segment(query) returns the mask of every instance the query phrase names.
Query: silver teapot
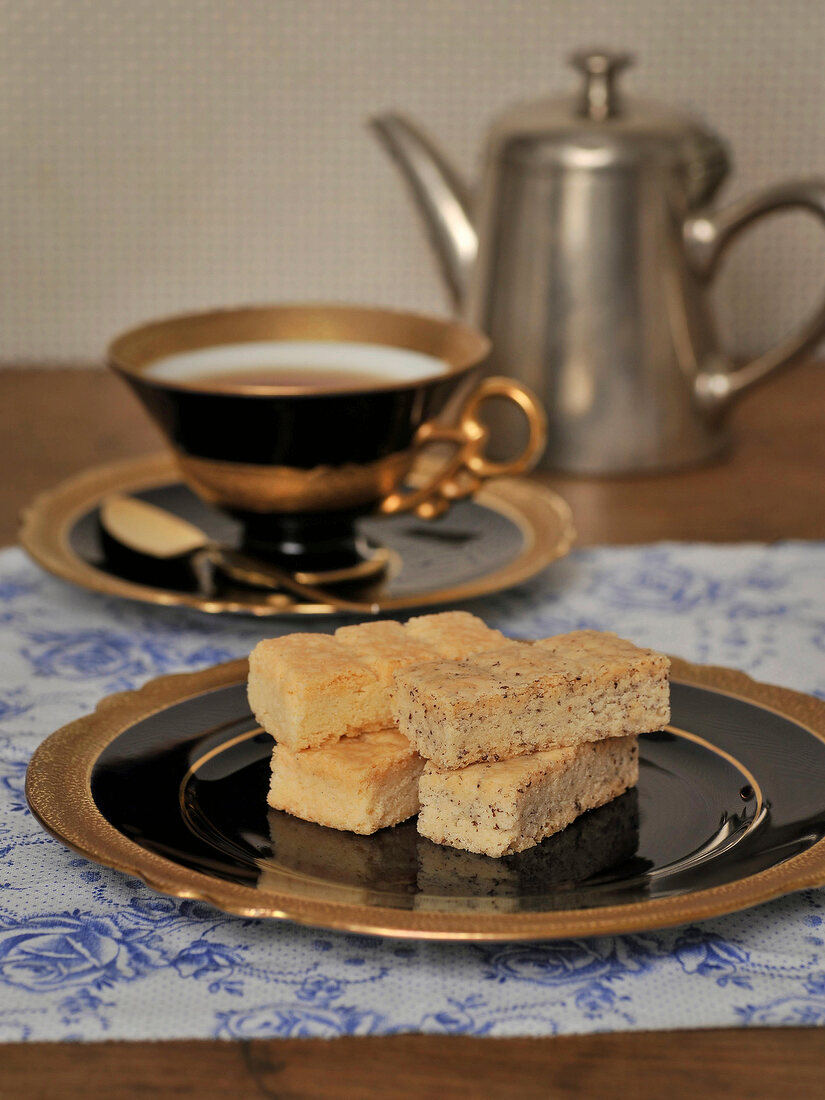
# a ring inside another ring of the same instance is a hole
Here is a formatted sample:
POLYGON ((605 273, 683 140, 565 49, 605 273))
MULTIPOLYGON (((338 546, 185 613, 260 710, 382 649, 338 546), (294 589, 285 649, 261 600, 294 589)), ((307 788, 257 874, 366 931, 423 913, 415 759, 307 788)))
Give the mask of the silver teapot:
MULTIPOLYGON (((720 349, 707 297, 707 288, 728 245, 754 220, 785 207, 802 207, 825 219, 825 181, 786 181, 715 211, 707 206, 730 168, 726 147, 716 135, 689 118, 643 102, 626 102, 616 88, 616 76, 631 60, 628 55, 591 51, 572 58, 584 79, 578 97, 525 103, 500 116, 489 135, 477 202, 441 153, 413 123, 394 113, 375 118, 373 127, 402 170, 426 224, 456 309, 493 339, 490 373, 514 375, 542 397, 549 419, 549 439, 542 466, 589 475, 674 468, 711 457, 727 442, 723 416, 736 396, 812 348, 825 333, 825 304, 794 334, 752 361, 739 366, 720 349)), ((497 423, 497 435, 514 430, 497 423)))

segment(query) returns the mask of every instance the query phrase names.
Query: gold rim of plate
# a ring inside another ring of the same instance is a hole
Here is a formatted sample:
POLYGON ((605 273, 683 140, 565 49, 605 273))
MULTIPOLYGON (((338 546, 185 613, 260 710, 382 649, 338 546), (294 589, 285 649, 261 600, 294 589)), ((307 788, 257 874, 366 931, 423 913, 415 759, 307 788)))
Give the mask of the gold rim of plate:
MULTIPOLYGON (((634 932, 701 920, 740 910, 798 890, 825 885, 825 840, 780 864, 736 881, 684 895, 604 908, 504 914, 469 912, 420 912, 342 902, 328 902, 226 882, 186 868, 140 847, 112 826, 98 810, 91 795, 91 773, 103 749, 133 724, 174 704, 215 689, 245 681, 247 660, 238 660, 199 672, 158 678, 138 690, 103 698, 95 712, 58 730, 35 751, 26 776, 26 797, 33 813, 46 830, 84 857, 142 880, 152 889, 167 895, 204 901, 223 911, 245 917, 283 919, 314 927, 403 938, 461 941, 507 941, 577 937, 634 932)), ((726 668, 693 665, 673 658, 673 680, 732 695, 789 718, 825 743, 825 702, 791 690, 754 681, 744 673, 726 668)))
MULTIPOLYGON (((70 533, 77 520, 114 492, 136 492, 181 482, 180 474, 171 456, 163 453, 103 465, 83 472, 38 495, 24 511, 19 542, 39 565, 59 578, 97 592, 153 604, 194 608, 211 613, 242 613, 260 616, 318 614, 317 604, 297 604, 285 609, 263 595, 243 602, 225 598, 209 598, 129 581, 105 572, 79 557, 70 544, 70 533)), ((507 477, 488 481, 474 496, 475 502, 510 519, 521 530, 525 545, 515 558, 485 575, 466 582, 413 595, 392 597, 377 601, 378 612, 397 611, 466 600, 508 589, 533 577, 548 565, 569 552, 576 538, 570 508, 556 492, 525 477, 507 477)))

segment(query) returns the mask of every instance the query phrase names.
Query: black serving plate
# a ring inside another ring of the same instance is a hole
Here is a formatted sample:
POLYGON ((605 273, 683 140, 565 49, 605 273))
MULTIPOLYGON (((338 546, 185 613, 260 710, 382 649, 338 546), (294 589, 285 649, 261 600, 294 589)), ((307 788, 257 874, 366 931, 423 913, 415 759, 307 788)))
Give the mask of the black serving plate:
POLYGON ((271 738, 257 727, 247 708, 242 661, 198 674, 161 680, 84 720, 46 741, 33 761, 27 789, 33 809, 50 831, 100 861, 126 869, 168 893, 200 896, 229 911, 293 918, 307 923, 408 936, 503 939, 620 931, 691 920, 740 908, 802 886, 825 882, 825 706, 815 699, 754 683, 740 673, 676 664, 672 695, 672 726, 641 737, 639 787, 522 854, 495 859, 442 847, 417 836, 414 820, 366 837, 330 830, 266 808, 271 738), (81 812, 67 815, 50 801, 49 789, 59 782, 72 796, 65 755, 71 744, 86 768, 81 812), (721 689, 719 679, 740 690, 721 689))

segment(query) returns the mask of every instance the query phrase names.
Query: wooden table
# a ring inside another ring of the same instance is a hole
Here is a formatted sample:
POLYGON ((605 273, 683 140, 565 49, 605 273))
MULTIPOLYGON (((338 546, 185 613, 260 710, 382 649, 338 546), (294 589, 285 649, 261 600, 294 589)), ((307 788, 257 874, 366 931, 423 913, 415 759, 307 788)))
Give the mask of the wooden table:
MULTIPOLYGON (((0 1098, 51 1098, 214 1097, 345 1098, 349 1100, 395 1097, 581 1097, 618 1095, 642 1098, 723 1096, 741 1100, 792 1095, 794 1099, 825 1096, 825 1033, 820 1029, 617 1034, 566 1038, 486 1040, 430 1036, 274 1041, 6 1045, 0 1048, 0 1098)), ((581 544, 643 542, 663 539, 727 541, 825 538, 825 366, 810 363, 748 397, 733 414, 734 446, 725 462, 668 476, 606 480, 548 478, 572 505, 581 544)), ((15 541, 18 511, 35 493, 88 466, 157 449, 162 442, 123 386, 110 376, 94 370, 0 370, 0 545, 15 541)))

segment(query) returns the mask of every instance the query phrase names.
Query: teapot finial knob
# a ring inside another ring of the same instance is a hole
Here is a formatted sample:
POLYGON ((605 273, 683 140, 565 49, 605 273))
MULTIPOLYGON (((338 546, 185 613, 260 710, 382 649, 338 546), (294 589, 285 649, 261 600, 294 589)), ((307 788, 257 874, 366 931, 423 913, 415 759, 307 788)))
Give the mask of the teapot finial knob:
POLYGON ((585 75, 585 84, 579 104, 579 113, 594 120, 599 121, 616 116, 619 112, 619 101, 615 86, 615 80, 618 73, 633 63, 634 59, 631 54, 606 50, 585 50, 574 53, 571 58, 571 63, 585 75))

